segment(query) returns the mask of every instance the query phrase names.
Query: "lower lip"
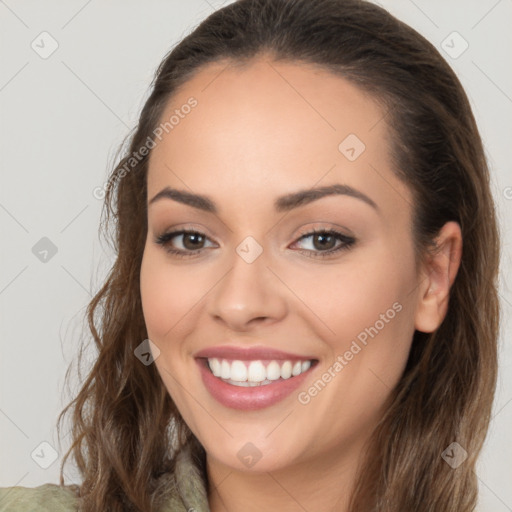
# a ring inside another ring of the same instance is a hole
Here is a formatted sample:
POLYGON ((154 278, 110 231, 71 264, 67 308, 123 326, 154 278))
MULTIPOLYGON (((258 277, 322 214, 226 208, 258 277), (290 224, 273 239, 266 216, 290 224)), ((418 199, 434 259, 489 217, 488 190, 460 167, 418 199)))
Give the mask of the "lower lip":
POLYGON ((270 384, 253 387, 242 387, 229 384, 214 376, 208 366, 207 359, 196 359, 199 366, 204 385, 213 397, 224 406, 234 409, 243 410, 257 410, 265 408, 275 404, 279 402, 288 396, 302 384, 309 374, 314 365, 305 372, 297 376, 282 380, 277 380, 270 384))

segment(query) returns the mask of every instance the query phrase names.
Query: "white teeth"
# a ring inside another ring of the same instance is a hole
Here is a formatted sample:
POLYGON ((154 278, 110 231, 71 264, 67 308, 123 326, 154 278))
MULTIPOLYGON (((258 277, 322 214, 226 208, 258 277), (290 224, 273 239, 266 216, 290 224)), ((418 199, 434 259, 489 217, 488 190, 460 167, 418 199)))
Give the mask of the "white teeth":
POLYGON ((231 374, 231 366, 228 361, 224 360, 222 360, 221 365, 221 378, 225 379, 229 379, 231 374))
POLYGON ((259 360, 251 361, 248 365, 244 362, 240 360, 230 360, 215 358, 209 358, 208 363, 213 375, 229 382, 230 384, 247 387, 270 384, 273 381, 280 379, 287 379, 305 372, 311 367, 311 361, 297 361, 293 363, 288 360, 281 362, 274 360, 270 361, 265 367, 264 361, 259 360))
POLYGON ((271 381, 279 379, 281 376, 281 370, 279 364, 275 361, 271 361, 268 365, 266 369, 267 374, 267 378, 271 381))
POLYGON ((272 382, 268 380, 265 380, 261 382, 252 382, 248 381, 242 382, 229 379, 226 382, 233 385, 241 387, 255 387, 268 384, 272 382))
POLYGON ((209 360, 209 364, 214 376, 219 377, 221 376, 221 365, 220 361, 216 358, 214 358, 209 360))
POLYGON ((287 379, 291 377, 292 371, 292 363, 289 361, 285 361, 287 362, 284 362, 281 368, 281 376, 283 379, 287 379))
MULTIPOLYGON (((234 360, 231 365, 230 379, 236 381, 247 381, 248 377, 247 378, 248 373, 246 365, 241 361, 234 360)), ((253 380, 255 379, 248 379, 253 380)))
MULTIPOLYGON (((261 361, 252 361, 249 366, 247 379, 238 379, 232 375, 232 380, 247 380, 253 382, 263 382, 266 378, 266 371, 264 366, 261 361)), ((232 365, 234 366, 234 364, 241 361, 233 361, 232 365)), ((244 368, 245 366, 244 362, 240 364, 244 364, 244 368)))

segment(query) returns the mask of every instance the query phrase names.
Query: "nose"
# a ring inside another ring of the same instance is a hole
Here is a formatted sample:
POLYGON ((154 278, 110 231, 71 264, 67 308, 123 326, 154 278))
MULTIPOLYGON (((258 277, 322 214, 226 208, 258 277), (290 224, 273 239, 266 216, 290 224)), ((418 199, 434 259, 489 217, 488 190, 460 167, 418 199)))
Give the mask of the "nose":
POLYGON ((268 268, 264 252, 255 260, 249 263, 235 252, 231 268, 211 291, 208 312, 215 321, 234 331, 248 331, 257 325, 273 323, 283 319, 287 312, 287 304, 284 296, 285 288, 274 272, 268 268))

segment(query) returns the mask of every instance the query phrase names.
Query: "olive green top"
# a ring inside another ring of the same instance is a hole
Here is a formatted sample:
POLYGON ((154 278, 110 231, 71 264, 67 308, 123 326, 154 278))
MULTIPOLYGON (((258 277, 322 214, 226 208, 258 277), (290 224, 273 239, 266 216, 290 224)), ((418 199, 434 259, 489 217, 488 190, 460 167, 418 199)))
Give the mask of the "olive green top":
MULTIPOLYGON (((175 470, 172 474, 168 473, 159 478, 158 486, 161 490, 163 505, 158 512, 210 512, 207 498, 206 485, 198 467, 192 461, 189 448, 185 447, 177 457, 175 470)), ((29 488, 20 486, 0 487, 0 512, 63 512, 78 511, 80 500, 78 493, 79 485, 71 485, 61 486, 49 483, 33 488, 29 488)))

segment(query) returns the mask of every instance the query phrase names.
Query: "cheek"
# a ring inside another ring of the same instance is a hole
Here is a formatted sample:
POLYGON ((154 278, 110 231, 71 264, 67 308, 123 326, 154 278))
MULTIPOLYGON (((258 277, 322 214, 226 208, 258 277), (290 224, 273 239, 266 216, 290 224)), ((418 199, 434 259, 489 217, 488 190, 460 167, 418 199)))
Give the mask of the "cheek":
POLYGON ((414 288, 414 277, 411 266, 405 261, 399 261, 391 248, 382 246, 370 251, 363 251, 346 258, 340 265, 319 266, 315 269, 301 272, 291 269, 284 275, 285 279, 316 318, 314 323, 320 327, 319 335, 328 340, 333 351, 343 351, 347 342, 363 332, 360 338, 364 338, 365 329, 377 324, 379 331, 390 331, 391 324, 397 324, 398 317, 405 316, 396 310, 404 308, 403 302, 412 300, 407 294, 414 288))
POLYGON ((414 330, 414 297, 415 279, 413 262, 398 258, 392 249, 383 247, 381 251, 374 251, 367 255, 362 253, 335 272, 332 267, 323 273, 312 276, 302 285, 308 304, 329 328, 329 334, 323 338, 329 348, 328 365, 335 362, 340 355, 343 359, 343 370, 338 364, 336 374, 345 376, 336 380, 352 389, 354 398, 361 395, 360 390, 373 392, 376 384, 388 391, 400 376, 406 363, 414 330), (357 384, 358 392, 352 386, 357 384))
POLYGON ((176 266, 171 266, 167 260, 165 252, 152 248, 146 248, 141 265, 140 282, 141 298, 144 317, 149 336, 162 342, 170 337, 175 337, 181 326, 181 321, 191 310, 205 292, 201 290, 200 283, 196 283, 196 279, 193 272, 184 270, 184 267, 176 266))
MULTIPOLYGON (((159 347, 161 354, 155 361, 159 373, 168 391, 180 411, 186 410, 187 395, 183 393, 183 386, 189 376, 187 369, 182 363, 183 343, 178 342, 188 334, 183 330, 187 327, 184 319, 197 301, 193 295, 194 287, 191 282, 190 273, 185 272, 179 267, 172 267, 167 260, 165 253, 151 247, 146 247, 141 265, 140 280, 141 299, 144 318, 149 338, 159 347)), ((193 423, 193 418, 187 420, 193 423)))
POLYGON ((358 400, 365 396, 376 405, 380 404, 401 377, 406 364, 414 331, 414 299, 415 277, 413 264, 396 258, 390 251, 388 255, 374 260, 364 273, 360 273, 357 282, 350 282, 352 292, 348 300, 344 299, 345 309, 339 312, 339 319, 334 328, 340 334, 337 338, 334 351, 337 355, 342 354, 347 363, 343 371, 353 393, 355 407, 358 400))
POLYGON ((172 327, 171 321, 178 301, 176 299, 177 294, 175 290, 176 283, 171 287, 169 276, 164 271, 161 264, 158 263, 158 259, 152 256, 151 251, 146 250, 144 254, 141 266, 140 283, 142 307, 145 321, 148 332, 149 338, 161 339, 164 332, 172 327))

